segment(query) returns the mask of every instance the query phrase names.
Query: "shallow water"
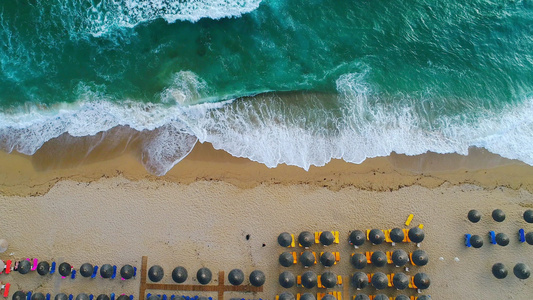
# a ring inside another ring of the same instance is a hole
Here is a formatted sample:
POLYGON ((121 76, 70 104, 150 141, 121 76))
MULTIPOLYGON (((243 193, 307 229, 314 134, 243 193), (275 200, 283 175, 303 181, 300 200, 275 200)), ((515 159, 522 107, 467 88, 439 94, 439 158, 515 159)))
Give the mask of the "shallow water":
POLYGON ((139 132, 150 131, 149 138, 142 145, 143 163, 153 174, 164 174, 190 152, 196 141, 209 142, 235 156, 246 157, 272 167, 282 163, 308 168, 312 165, 320 166, 337 157, 357 164, 370 157, 385 156, 393 152, 414 155, 427 152, 466 154, 471 146, 482 147, 501 156, 533 163, 533 1, 470 1, 465 3, 434 1, 281 1, 127 1, 120 4, 107 1, 56 0, 43 2, 12 1, 0 4, 0 148, 32 155, 47 141, 67 133, 73 136, 91 136, 119 126, 128 126, 139 132))

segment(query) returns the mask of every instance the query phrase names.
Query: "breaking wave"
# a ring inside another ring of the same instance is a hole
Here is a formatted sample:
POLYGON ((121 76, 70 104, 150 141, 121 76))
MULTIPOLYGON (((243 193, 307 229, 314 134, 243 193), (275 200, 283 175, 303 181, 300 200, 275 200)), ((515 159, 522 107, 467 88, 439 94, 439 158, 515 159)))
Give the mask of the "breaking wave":
POLYGON ((451 116, 425 114, 413 99, 386 104, 375 99, 378 94, 366 82, 364 73, 343 74, 337 81, 337 94, 326 94, 295 92, 289 93, 270 93, 215 103, 188 104, 188 97, 209 97, 210 93, 204 82, 190 72, 179 72, 173 86, 161 93, 162 100, 160 104, 141 103, 133 101, 108 101, 101 94, 88 90, 82 92, 78 103, 44 110, 35 106, 19 113, 3 113, 0 117, 0 148, 8 152, 15 151, 30 155, 36 152, 44 143, 65 133, 75 136, 88 136, 120 126, 129 126, 135 130, 151 133, 142 146, 143 155, 142 162, 149 172, 162 176, 190 152, 197 141, 212 143, 216 149, 222 149, 237 157, 245 157, 271 167, 283 164, 298 166, 307 170, 311 166, 323 166, 332 159, 341 159, 353 163, 360 163, 367 158, 389 155, 393 152, 410 155, 418 155, 426 152, 467 154, 469 147, 481 147, 507 158, 520 160, 533 166, 533 98, 525 99, 520 103, 493 110, 478 110, 474 113, 451 116), (341 104, 335 110, 327 105, 333 100, 341 104))

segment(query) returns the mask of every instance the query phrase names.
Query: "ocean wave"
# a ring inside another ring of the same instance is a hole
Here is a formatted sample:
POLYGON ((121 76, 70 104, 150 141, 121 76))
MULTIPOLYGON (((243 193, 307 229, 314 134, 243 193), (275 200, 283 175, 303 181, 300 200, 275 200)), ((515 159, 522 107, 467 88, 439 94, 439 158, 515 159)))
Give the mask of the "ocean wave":
POLYGON ((416 108, 416 102, 409 100, 386 104, 375 100, 378 95, 366 82, 364 73, 343 74, 337 81, 338 94, 286 93, 271 93, 222 102, 187 105, 183 97, 204 95, 205 83, 189 72, 176 75, 176 83, 161 94, 162 104, 155 104, 124 101, 120 103, 108 101, 101 95, 85 90, 78 104, 46 110, 35 108, 19 113, 1 113, 0 118, 0 148, 6 151, 17 151, 31 156, 47 141, 66 133, 75 136, 87 136, 119 126, 128 126, 149 136, 142 145, 142 163, 152 174, 163 175, 191 151, 197 141, 211 143, 217 149, 222 149, 237 157, 245 157, 271 167, 283 164, 298 166, 307 170, 312 166, 323 166, 332 159, 340 159, 357 164, 368 158, 389 155, 393 153, 416 155, 428 152, 467 154, 470 147, 481 147, 507 158, 520 160, 533 166, 533 98, 526 99, 519 104, 509 105, 502 109, 484 110, 453 116, 433 116, 416 108), (333 99, 339 103, 337 110, 327 106, 333 99))
POLYGON ((141 23, 158 19, 163 19, 169 23, 173 23, 179 20, 195 22, 203 18, 219 19, 230 17, 237 17, 250 12, 258 8, 261 0, 187 0, 183 1, 161 0, 153 0, 149 1, 141 0, 113 1, 91 0, 93 1, 79 0, 63 0, 60 5, 64 11, 74 11, 74 17, 78 16, 82 16, 83 23, 83 28, 95 36, 99 36, 106 33, 111 29, 116 28, 131 28, 141 23))

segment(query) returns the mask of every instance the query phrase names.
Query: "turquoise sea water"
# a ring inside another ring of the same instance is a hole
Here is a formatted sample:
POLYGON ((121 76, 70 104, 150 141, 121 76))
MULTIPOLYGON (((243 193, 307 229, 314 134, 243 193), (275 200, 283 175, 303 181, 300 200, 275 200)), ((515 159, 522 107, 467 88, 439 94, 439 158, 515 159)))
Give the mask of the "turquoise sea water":
POLYGON ((247 157, 272 167, 282 163, 308 168, 312 165, 323 165, 334 157, 358 164, 368 157, 385 156, 393 152, 414 155, 429 152, 466 154, 470 146, 484 147, 492 152, 533 165, 533 0, 470 1, 410 0, 297 1, 293 0, 165 0, 143 1, 76 0, 24 1, 13 0, 0 2, 0 149, 33 154, 47 141, 66 133, 75 136, 88 136, 122 125, 141 131, 151 131, 155 137, 144 146, 148 159, 142 160, 147 169, 156 174, 164 174, 190 151, 197 141, 207 142, 236 156, 247 157))

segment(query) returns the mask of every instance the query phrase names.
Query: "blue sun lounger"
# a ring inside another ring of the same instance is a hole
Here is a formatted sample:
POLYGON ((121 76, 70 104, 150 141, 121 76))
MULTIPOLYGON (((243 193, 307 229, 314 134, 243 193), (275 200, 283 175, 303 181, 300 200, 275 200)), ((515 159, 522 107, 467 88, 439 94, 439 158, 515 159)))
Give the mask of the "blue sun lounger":
POLYGON ((489 233, 491 241, 491 244, 497 244, 496 239, 496 235, 494 231, 490 231, 489 233))
POLYGON ((465 234, 465 243, 466 247, 471 247, 470 238, 471 240, 471 234, 465 234))
POLYGON ((56 266, 56 262, 52 262, 50 270, 50 274, 54 274, 55 272, 56 266))
POLYGON ((94 266, 93 273, 91 276, 91 278, 95 278, 97 276, 98 270, 98 266, 94 266))
POLYGON ((525 232, 524 229, 520 229, 519 232, 519 239, 521 243, 524 243, 526 240, 525 236, 525 232))

